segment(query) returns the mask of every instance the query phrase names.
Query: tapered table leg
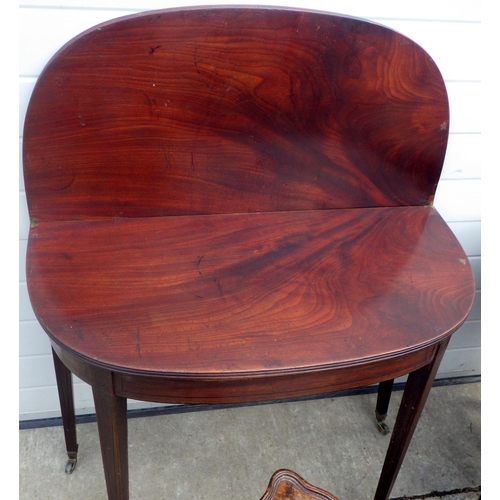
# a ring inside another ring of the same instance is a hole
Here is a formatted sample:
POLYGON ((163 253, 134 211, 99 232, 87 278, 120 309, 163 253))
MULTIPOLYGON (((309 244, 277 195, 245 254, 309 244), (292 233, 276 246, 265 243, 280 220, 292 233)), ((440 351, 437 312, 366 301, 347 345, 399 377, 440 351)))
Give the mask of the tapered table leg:
POLYGON ((387 414, 393 387, 394 379, 390 379, 379 383, 377 400, 375 414, 378 428, 381 433, 385 435, 389 433, 389 429, 385 422, 387 414))
POLYGON ((78 449, 76 427, 72 379, 72 375, 70 371, 62 362, 53 349, 52 351, 59 397, 63 425, 68 461, 65 469, 66 473, 72 473, 76 466, 78 449))
POLYGON ((391 491, 402 463, 432 385, 438 368, 447 346, 449 338, 437 346, 435 357, 431 363, 409 374, 387 452, 374 500, 387 500, 391 491))
POLYGON ((108 496, 108 500, 129 500, 128 460, 127 405, 127 399, 117 396, 98 387, 93 387, 93 392, 101 449, 108 496))

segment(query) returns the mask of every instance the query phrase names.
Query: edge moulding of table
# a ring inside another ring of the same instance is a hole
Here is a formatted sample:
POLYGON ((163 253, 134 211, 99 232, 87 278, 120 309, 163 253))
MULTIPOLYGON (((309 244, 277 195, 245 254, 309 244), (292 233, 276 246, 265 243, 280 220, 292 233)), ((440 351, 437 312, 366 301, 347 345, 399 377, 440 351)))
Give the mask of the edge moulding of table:
POLYGON ((27 112, 24 131, 24 176, 31 223, 27 257, 27 282, 33 309, 52 343, 70 470, 76 462, 77 446, 71 372, 92 386, 109 499, 128 499, 126 398, 167 403, 239 403, 316 395, 380 382, 377 409, 379 421, 387 411, 393 378, 409 374, 374 499, 387 500, 451 334, 464 322, 474 300, 474 283, 469 263, 457 240, 432 204, 446 149, 449 124, 447 96, 442 78, 430 56, 408 38, 376 23, 325 13, 276 8, 216 7, 145 12, 101 24, 72 39, 51 59, 38 79, 27 112))

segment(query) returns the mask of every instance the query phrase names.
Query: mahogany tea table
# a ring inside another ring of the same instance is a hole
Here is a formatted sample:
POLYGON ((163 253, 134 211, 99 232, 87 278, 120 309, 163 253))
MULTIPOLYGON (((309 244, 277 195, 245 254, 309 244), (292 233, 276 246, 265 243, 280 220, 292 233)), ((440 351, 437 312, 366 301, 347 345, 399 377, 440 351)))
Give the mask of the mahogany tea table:
POLYGON ((383 432, 393 378, 409 374, 374 499, 387 500, 451 335, 466 319, 474 297, 474 281, 466 255, 432 203, 447 145, 449 123, 448 104, 444 81, 428 53, 403 35, 371 22, 325 13, 280 8, 206 7, 145 12, 104 23, 77 36, 55 54, 38 79, 26 114, 23 148, 25 185, 31 222, 27 259, 27 282, 33 309, 52 343, 70 470, 76 464, 77 444, 71 373, 92 385, 109 500, 128 499, 127 398, 167 403, 237 403, 308 396, 381 382, 376 412, 383 432))

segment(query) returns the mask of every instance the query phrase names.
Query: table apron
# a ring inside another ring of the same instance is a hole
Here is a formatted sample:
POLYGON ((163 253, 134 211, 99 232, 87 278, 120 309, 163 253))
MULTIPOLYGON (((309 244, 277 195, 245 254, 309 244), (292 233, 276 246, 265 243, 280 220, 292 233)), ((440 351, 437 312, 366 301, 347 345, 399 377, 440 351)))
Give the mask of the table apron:
POLYGON ((180 404, 213 404, 240 403, 282 399, 316 395, 364 386, 405 375, 433 361, 439 342, 411 352, 362 363, 292 373, 286 372, 272 374, 252 374, 228 377, 220 376, 193 377, 178 375, 135 374, 113 369, 108 369, 85 360, 66 350, 57 343, 52 342, 54 349, 61 360, 73 374, 94 387, 103 379, 102 375, 106 372, 113 374, 113 394, 132 399, 152 402, 180 404))

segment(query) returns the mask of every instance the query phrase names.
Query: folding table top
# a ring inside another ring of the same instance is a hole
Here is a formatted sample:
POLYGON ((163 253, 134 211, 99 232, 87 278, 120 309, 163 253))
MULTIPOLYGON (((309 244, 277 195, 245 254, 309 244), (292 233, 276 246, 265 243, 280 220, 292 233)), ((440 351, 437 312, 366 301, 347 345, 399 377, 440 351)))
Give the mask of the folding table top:
POLYGON ((464 252, 432 204, 446 149, 448 129, 448 107, 444 83, 432 59, 417 44, 385 27, 351 18, 304 11, 242 7, 172 10, 131 16, 95 27, 68 43, 54 57, 39 78, 30 103, 24 131, 25 184, 32 223, 27 260, 29 293, 37 316, 55 344, 96 365, 127 372, 195 377, 259 376, 278 373, 300 373, 394 358, 434 344, 458 329, 470 310, 474 293, 472 274, 464 252))
POLYGON ((32 227, 28 254, 30 294, 42 325, 56 341, 87 358, 110 368, 198 376, 234 374, 245 375, 279 372, 299 372, 405 354, 442 339, 458 327, 468 312, 474 287, 467 258, 436 210, 428 207, 385 208, 98 220, 42 222, 32 227))

